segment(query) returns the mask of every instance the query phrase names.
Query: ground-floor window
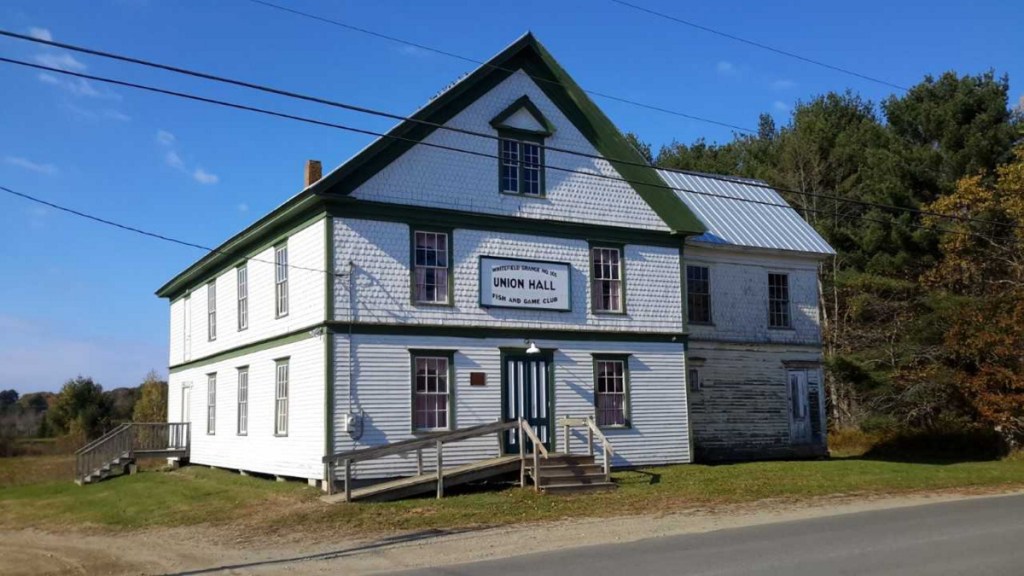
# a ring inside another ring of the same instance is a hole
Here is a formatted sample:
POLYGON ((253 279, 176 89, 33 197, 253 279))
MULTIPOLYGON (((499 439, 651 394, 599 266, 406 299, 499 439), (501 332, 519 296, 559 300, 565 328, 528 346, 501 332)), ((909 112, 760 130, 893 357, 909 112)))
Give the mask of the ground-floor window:
POLYGON ((216 373, 207 374, 207 391, 208 395, 207 412, 207 434, 215 434, 216 425, 216 390, 217 378, 216 373))
POLYGON ((413 430, 445 430, 451 428, 450 408, 451 404, 451 386, 453 382, 453 352, 414 351, 412 355, 412 386, 413 430))
POLYGON ((275 435, 283 436, 288 434, 288 410, 289 388, 289 359, 276 360, 275 413, 275 435))
POLYGON ((602 427, 622 427, 629 426, 629 407, 628 356, 620 355, 594 355, 594 379, 595 385, 594 392, 596 423, 602 427))

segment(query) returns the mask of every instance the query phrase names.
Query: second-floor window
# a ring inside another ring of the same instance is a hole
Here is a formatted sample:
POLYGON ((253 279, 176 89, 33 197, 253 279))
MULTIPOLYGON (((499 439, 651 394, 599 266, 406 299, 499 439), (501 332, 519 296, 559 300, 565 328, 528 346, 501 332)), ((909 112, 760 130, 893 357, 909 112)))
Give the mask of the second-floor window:
POLYGON ((605 312, 620 313, 624 312, 624 297, 621 248, 596 246, 591 248, 592 298, 592 307, 594 312, 605 312))
POLYGON ((275 247, 275 312, 277 317, 286 316, 289 310, 288 275, 288 246, 286 244, 275 247))
POLYGON ((208 340, 212 341, 217 339, 217 327, 216 310, 217 306, 216 293, 216 281, 212 281, 207 284, 208 306, 208 340))
POLYGON ((237 323, 239 332, 248 328, 248 288, 247 265, 243 264, 237 268, 237 308, 238 312, 237 317, 237 323))
POLYGON ((788 280, 788 274, 775 274, 773 273, 768 275, 768 302, 769 306, 768 313, 768 324, 770 328, 791 328, 790 309, 790 300, 788 280))
POLYGON ((449 235, 444 232, 414 231, 413 299, 416 303, 433 304, 450 304, 450 283, 449 235))
POLYGON ((712 320, 711 313, 711 301, 709 271, 709 267, 688 265, 686 268, 688 321, 691 323, 710 324, 712 320))
POLYGON ((500 187, 502 192, 532 196, 543 196, 543 171, 542 148, 539 143, 505 138, 501 138, 499 142, 500 150, 500 187))

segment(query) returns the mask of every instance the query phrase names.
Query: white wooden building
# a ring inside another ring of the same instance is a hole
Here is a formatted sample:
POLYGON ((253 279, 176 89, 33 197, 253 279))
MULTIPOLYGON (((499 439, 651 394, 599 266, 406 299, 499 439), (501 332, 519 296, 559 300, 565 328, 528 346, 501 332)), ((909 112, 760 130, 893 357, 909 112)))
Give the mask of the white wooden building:
MULTIPOLYGON (((504 419, 526 417, 551 451, 560 449, 554 417, 591 415, 616 448, 616 466, 691 462, 697 454, 717 458, 811 455, 824 453, 816 263, 832 251, 778 195, 752 182, 743 187, 699 175, 666 174, 651 168, 532 35, 527 34, 322 179, 318 163, 307 165, 306 188, 162 286, 157 294, 170 300, 169 420, 192 422, 191 462, 313 481, 325 479, 324 456, 504 419), (721 195, 771 197, 778 208, 695 194, 701 186, 721 195)), ((396 456, 356 465, 356 479, 413 474, 415 459, 396 456)), ((455 445, 445 462, 459 464, 499 453, 493 438, 455 445)))

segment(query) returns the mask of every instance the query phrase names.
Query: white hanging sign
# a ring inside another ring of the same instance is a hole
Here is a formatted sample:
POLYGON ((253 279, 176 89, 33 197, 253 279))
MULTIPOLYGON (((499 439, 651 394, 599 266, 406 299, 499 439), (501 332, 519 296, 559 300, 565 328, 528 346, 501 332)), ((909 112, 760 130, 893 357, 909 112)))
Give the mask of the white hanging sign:
POLYGON ((479 290, 480 294, 480 306, 486 307, 524 308, 529 309, 567 311, 571 310, 571 266, 567 263, 513 259, 482 256, 480 260, 479 290))

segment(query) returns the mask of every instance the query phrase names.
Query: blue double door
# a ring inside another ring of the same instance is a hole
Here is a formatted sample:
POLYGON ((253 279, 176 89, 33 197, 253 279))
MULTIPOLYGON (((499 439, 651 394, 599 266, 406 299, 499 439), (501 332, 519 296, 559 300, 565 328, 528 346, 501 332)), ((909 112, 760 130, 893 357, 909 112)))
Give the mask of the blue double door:
MULTIPOLYGON (((505 354, 502 360, 502 417, 507 421, 523 418, 528 422, 546 448, 551 449, 553 401, 553 385, 552 362, 550 354, 505 354)), ((518 428, 507 432, 504 439, 504 451, 509 454, 518 453, 520 449, 519 445, 518 428)), ((532 442, 526 437, 527 453, 533 450, 532 442)))

